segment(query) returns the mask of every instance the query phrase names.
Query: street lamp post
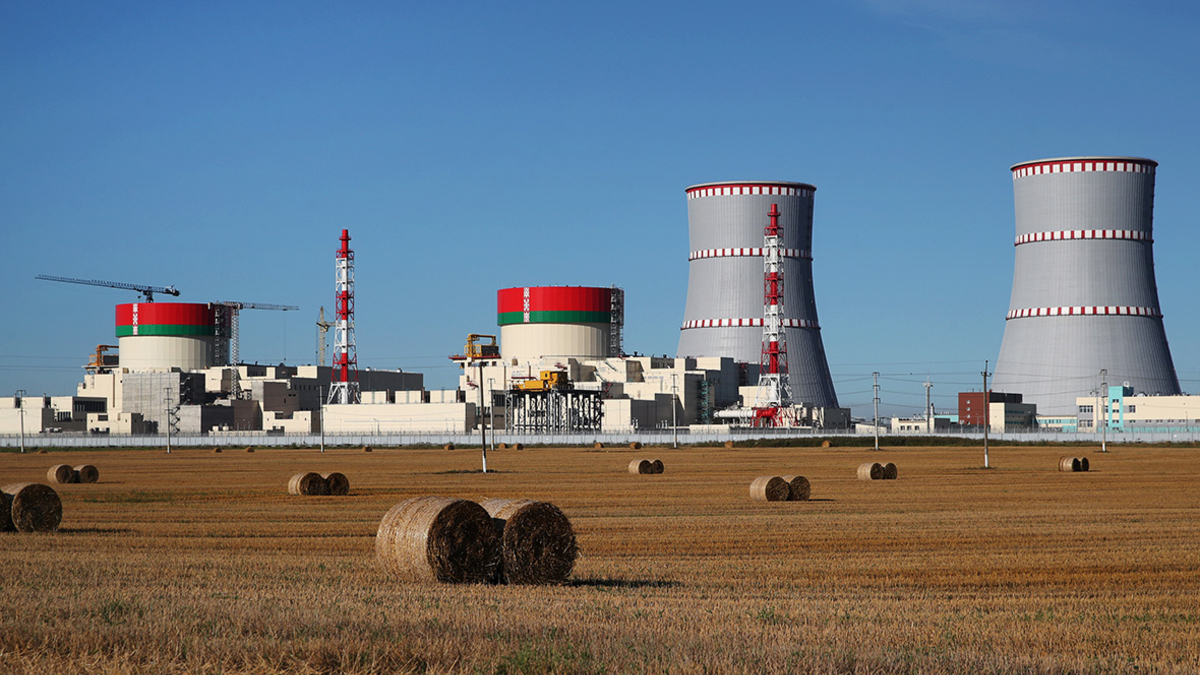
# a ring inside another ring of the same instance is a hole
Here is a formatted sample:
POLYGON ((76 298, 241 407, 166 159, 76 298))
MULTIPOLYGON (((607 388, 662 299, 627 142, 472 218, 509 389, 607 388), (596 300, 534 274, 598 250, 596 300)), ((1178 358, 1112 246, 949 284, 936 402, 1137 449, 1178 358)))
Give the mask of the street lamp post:
POLYGON ((25 435, 24 428, 25 408, 24 404, 26 395, 26 391, 23 389, 16 390, 16 396, 18 399, 18 403, 20 423, 20 452, 25 454, 25 435))

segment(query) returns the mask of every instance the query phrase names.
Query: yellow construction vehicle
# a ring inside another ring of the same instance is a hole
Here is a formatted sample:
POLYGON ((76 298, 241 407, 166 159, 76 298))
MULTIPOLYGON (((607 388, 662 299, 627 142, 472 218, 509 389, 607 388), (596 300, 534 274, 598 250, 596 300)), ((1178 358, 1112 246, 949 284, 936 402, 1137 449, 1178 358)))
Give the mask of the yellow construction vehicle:
POLYGON ((499 347, 496 342, 496 335, 469 334, 466 343, 463 354, 449 356, 451 360, 460 362, 490 359, 500 359, 499 347), (489 341, 484 344, 484 340, 489 341))
POLYGON ((570 387, 570 383, 566 372, 562 371, 541 371, 538 379, 529 379, 514 385, 514 389, 525 391, 545 391, 566 389, 570 387))

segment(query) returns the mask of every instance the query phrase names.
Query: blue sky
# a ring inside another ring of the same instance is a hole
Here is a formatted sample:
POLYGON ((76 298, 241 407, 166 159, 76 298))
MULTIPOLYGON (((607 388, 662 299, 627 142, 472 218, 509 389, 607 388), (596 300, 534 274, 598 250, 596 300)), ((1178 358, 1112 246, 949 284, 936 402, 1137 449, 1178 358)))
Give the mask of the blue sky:
POLYGON ((979 386, 984 359, 996 362, 1011 288, 1014 228, 1010 164, 1038 158, 1084 155, 1139 155, 1159 161, 1155 210, 1156 270, 1168 336, 1183 389, 1200 392, 1200 309, 1196 302, 1200 168, 1197 8, 1193 3, 849 0, 825 3, 289 3, 11 2, 0 4, 0 221, 5 248, 3 315, 11 327, 0 336, 0 392, 72 394, 90 351, 113 340, 113 305, 136 300, 131 292, 36 281, 40 273, 177 286, 184 301, 236 300, 300 305, 301 312, 244 312, 242 359, 264 363, 313 363, 317 310, 333 306, 333 256, 341 228, 349 228, 357 258, 357 340, 360 365, 422 371, 430 388, 453 387, 458 370, 447 359, 471 332, 495 332, 495 290, 520 285, 620 285, 627 293, 627 349, 674 355, 687 291, 686 185, 723 180, 791 180, 817 185, 813 248, 816 294, 826 348, 841 402, 869 415, 871 371, 880 371, 884 413, 919 412, 928 375, 938 407, 955 408, 955 392, 979 386))

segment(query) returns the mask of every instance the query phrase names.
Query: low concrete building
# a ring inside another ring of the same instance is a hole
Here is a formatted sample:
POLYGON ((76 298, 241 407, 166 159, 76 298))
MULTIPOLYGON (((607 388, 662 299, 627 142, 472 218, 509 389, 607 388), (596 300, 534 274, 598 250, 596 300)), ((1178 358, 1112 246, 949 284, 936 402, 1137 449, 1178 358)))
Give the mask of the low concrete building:
POLYGON ((1200 428, 1200 396, 1190 395, 1152 396, 1135 394, 1131 387, 1119 386, 1109 386, 1106 396, 1078 397, 1076 401, 1078 410, 1077 419, 1077 431, 1098 431, 1107 420, 1108 430, 1115 431, 1171 432, 1200 428))

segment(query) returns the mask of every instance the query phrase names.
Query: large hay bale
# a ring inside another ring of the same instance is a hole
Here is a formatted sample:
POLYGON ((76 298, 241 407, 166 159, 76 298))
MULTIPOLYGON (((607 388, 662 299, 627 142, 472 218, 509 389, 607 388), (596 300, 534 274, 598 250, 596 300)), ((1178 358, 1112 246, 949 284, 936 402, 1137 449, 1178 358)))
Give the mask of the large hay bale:
POLYGON ((385 569, 407 580, 458 583, 482 583, 494 580, 501 560, 501 539, 488 512, 479 504, 467 500, 433 496, 411 498, 394 506, 384 515, 376 535, 376 557, 385 569))
POLYGON ((653 474, 662 474, 664 471, 664 465, 662 461, 658 459, 653 459, 655 460, 651 460, 651 468, 653 474))
POLYGON ((1088 458, 1084 457, 1079 458, 1079 471, 1085 472, 1089 471, 1090 465, 1088 458))
POLYGON ((882 478, 886 480, 894 480, 898 478, 898 469, 894 463, 889 462, 883 465, 883 474, 882 478))
POLYGON ((47 472, 47 480, 52 483, 64 484, 79 482, 74 470, 71 466, 64 464, 60 464, 51 467, 47 472))
POLYGON ((77 478, 77 482, 84 483, 94 483, 98 482, 99 472, 95 466, 88 464, 85 464, 74 467, 73 472, 77 478))
POLYGON ((881 480, 883 477, 883 467, 880 463, 874 462, 867 462, 860 465, 857 470, 857 475, 860 480, 881 480))
POLYGON ((1082 464, 1079 458, 1073 457, 1061 457, 1059 464, 1059 471, 1068 472, 1077 472, 1082 470, 1082 464))
POLYGON ((11 510, 11 496, 0 490, 0 532, 7 532, 15 529, 12 519, 11 510))
POLYGON ((650 460, 642 459, 635 459, 630 462, 629 467, 629 473, 634 474, 653 474, 653 465, 650 460))
POLYGON ((289 494, 306 496, 325 495, 329 494, 328 485, 325 479, 322 475, 315 472, 302 472, 294 475, 289 482, 289 494))
POLYGON ((348 495, 350 488, 350 484, 348 478, 343 474, 339 472, 322 474, 322 477, 325 481, 327 487, 325 494, 336 496, 341 496, 348 495))
POLYGON ((550 503, 528 500, 488 499, 480 504, 492 517, 501 536, 501 562, 498 578, 509 584, 562 584, 568 580, 578 553, 575 535, 568 519, 559 509, 550 503))
POLYGON ((635 441, 630 443, 630 448, 635 450, 640 449, 643 447, 642 443, 637 441, 635 441))
POLYGON ((790 489, 788 483, 780 476, 759 476, 750 484, 750 495, 753 500, 771 502, 788 500, 790 489))
POLYGON ((789 492, 788 501, 805 501, 809 500, 811 493, 811 485, 807 478, 803 476, 792 476, 782 476, 782 479, 789 485, 789 492))
POLYGON ((35 483, 17 483, 4 486, 0 491, 5 494, 4 501, 11 520, 12 529, 24 532, 51 532, 58 529, 62 518, 62 506, 60 498, 54 489, 47 485, 35 483))

